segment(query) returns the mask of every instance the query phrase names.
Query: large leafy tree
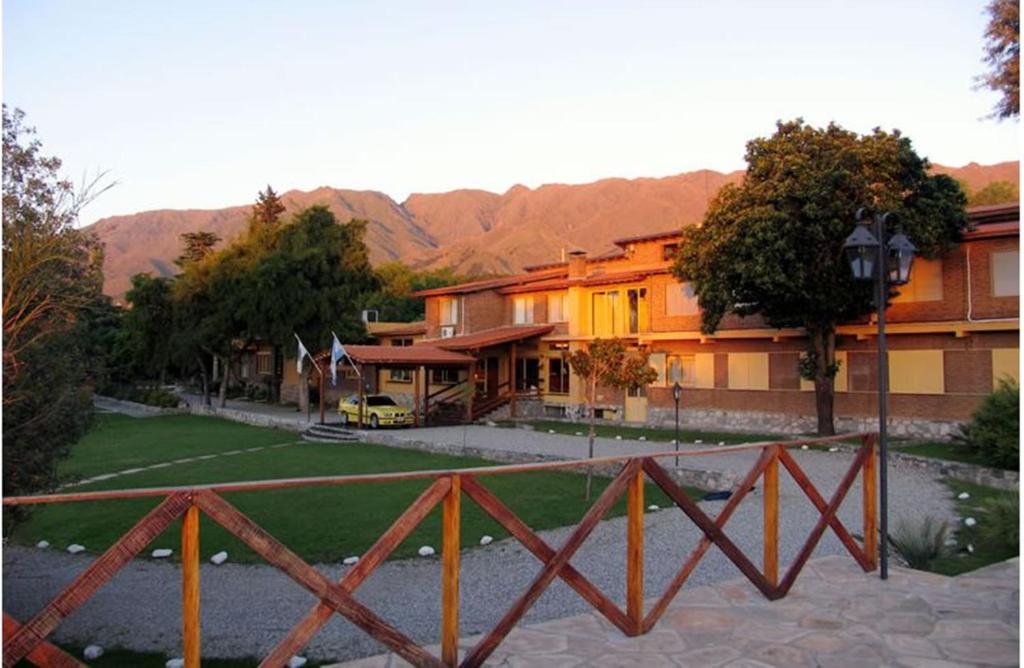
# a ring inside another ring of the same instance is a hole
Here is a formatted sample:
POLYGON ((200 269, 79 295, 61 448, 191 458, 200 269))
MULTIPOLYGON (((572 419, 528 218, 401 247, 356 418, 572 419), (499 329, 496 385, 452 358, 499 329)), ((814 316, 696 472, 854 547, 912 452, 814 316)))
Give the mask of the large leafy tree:
POLYGON ((451 267, 427 270, 416 270, 398 260, 378 265, 376 271, 380 284, 380 288, 367 296, 364 304, 365 308, 378 310, 381 321, 410 322, 425 318, 424 300, 411 296, 415 291, 443 287, 471 280, 471 277, 458 275, 451 267))
POLYGON ((277 227, 280 222, 281 216, 286 209, 277 193, 268 185, 266 189, 258 193, 257 200, 249 219, 249 230, 250 234, 271 230, 277 227))
MULTIPOLYGON (((571 369, 583 384, 583 395, 588 411, 588 458, 594 458, 595 425, 595 411, 599 388, 606 387, 625 389, 642 387, 654 382, 658 374, 649 364, 648 355, 640 352, 629 352, 621 339, 602 339, 598 338, 591 342, 587 348, 582 348, 570 354, 568 360, 571 369)), ((588 468, 586 483, 586 499, 590 499, 591 493, 592 471, 588 468)))
POLYGON ((183 250, 181 255, 174 260, 175 264, 182 267, 191 262, 196 262, 201 260, 211 253, 221 238, 213 232, 199 230, 195 232, 184 233, 180 235, 183 245, 183 250))
POLYGON ((136 274, 131 279, 131 287, 124 296, 130 307, 124 317, 125 343, 134 368, 149 378, 158 378, 162 385, 171 360, 171 350, 173 335, 173 309, 170 284, 166 278, 155 278, 147 274, 136 274))
POLYGON ((873 311, 872 286, 854 281, 843 253, 843 243, 852 230, 857 209, 863 206, 896 213, 895 220, 925 257, 934 257, 949 247, 966 227, 965 198, 954 178, 929 174, 929 162, 915 153, 908 138, 879 129, 863 137, 833 124, 818 129, 799 120, 778 123, 775 135, 749 141, 746 153, 748 168, 743 184, 725 186, 713 201, 701 226, 686 227, 674 269, 677 278, 692 282, 702 310, 702 329, 713 333, 727 314, 762 316, 773 327, 803 327, 810 345, 800 372, 815 384, 819 434, 834 434, 833 415, 836 325, 863 317, 873 311))
POLYGON ((56 462, 81 435, 91 421, 91 383, 95 378, 97 365, 80 334, 80 326, 94 308, 102 308, 102 248, 94 237, 75 228, 78 212, 89 199, 100 192, 94 185, 77 190, 59 175, 60 159, 44 156, 34 130, 23 125, 24 114, 19 110, 9 111, 5 105, 3 117, 3 493, 13 494, 51 487, 56 481, 56 462))
MULTIPOLYGON (((365 302, 365 295, 379 288, 379 282, 370 265, 368 250, 364 242, 366 221, 353 220, 340 225, 328 207, 317 205, 300 212, 288 223, 276 230, 269 247, 245 278, 239 293, 238 313, 248 337, 271 341, 287 350, 293 350, 293 333, 298 334, 310 349, 328 347, 332 330, 343 340, 362 340, 365 336, 365 328, 360 316, 360 306, 365 302)), ((300 408, 305 408, 306 394, 300 391, 300 408)), ((307 364, 303 369, 304 382, 309 371, 307 364)))
POLYGON ((1013 203, 1019 202, 1019 190, 1017 185, 1008 181, 994 181, 976 192, 968 193, 968 205, 973 206, 989 205, 1013 203))
POLYGON ((1019 118, 1019 0, 991 0, 987 8, 990 20, 985 32, 985 60, 991 71, 979 77, 980 84, 1002 95, 993 115, 998 118, 1019 118))

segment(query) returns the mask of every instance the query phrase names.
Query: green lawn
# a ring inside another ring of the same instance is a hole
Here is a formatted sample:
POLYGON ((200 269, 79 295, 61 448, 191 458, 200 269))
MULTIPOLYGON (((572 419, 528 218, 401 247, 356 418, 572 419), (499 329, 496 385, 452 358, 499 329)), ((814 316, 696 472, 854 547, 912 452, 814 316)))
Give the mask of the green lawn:
MULTIPOLYGON (((310 562, 335 562, 347 556, 364 553, 380 535, 428 485, 430 481, 405 481, 228 494, 226 498, 286 545, 310 562)), ((74 491, 84 491, 331 475, 338 475, 495 465, 484 460, 435 454, 363 444, 302 444, 170 466, 76 487, 74 491)), ((295 442, 295 434, 202 417, 167 416, 138 419, 102 414, 94 431, 76 445, 63 472, 82 475, 121 470, 141 464, 267 444, 295 442)), ((15 529, 13 540, 27 545, 46 539, 58 550, 76 541, 95 554, 109 546, 160 499, 136 499, 58 504, 35 507, 29 519, 15 529)), ((481 477, 482 483, 516 512, 528 525, 537 530, 576 524, 591 504, 584 501, 584 476, 564 471, 481 477)), ((230 561, 254 563, 262 560, 204 515, 201 521, 201 554, 204 559, 221 550, 228 550, 230 561)), ((462 518, 462 546, 476 546, 484 533, 499 539, 508 535, 464 495, 462 518)), ((421 545, 431 545, 440 553, 441 511, 438 506, 395 552, 396 557, 413 556, 421 545)), ((180 552, 179 523, 153 541, 149 549, 168 547, 180 552)), ((645 504, 671 505, 667 498, 649 483, 645 504)), ((624 515, 626 502, 623 496, 608 515, 624 515)), ((595 488, 598 494, 610 480, 596 477, 595 488)))
MULTIPOLYGON (((704 431, 680 428, 680 440, 687 443, 700 440, 705 444, 716 445, 720 442, 727 444, 735 444, 764 441, 777 441, 785 438, 777 434, 765 434, 730 432, 704 431)), ((643 435, 648 441, 671 442, 675 437, 674 429, 618 426, 601 424, 595 426, 596 436, 610 438, 620 436, 624 439, 636 440, 643 435)), ((546 432, 551 430, 556 433, 572 435, 579 432, 586 436, 589 428, 586 422, 571 423, 558 421, 537 420, 525 422, 537 430, 546 432)), ((501 421, 498 426, 514 427, 518 424, 513 421, 501 421)))
POLYGON ((59 471, 62 476, 87 478, 92 476, 184 458, 254 447, 296 442, 300 440, 298 434, 281 430, 253 427, 212 417, 176 415, 140 419, 112 413, 99 413, 95 428, 84 436, 72 449, 69 457, 60 464, 59 471))
POLYGON ((992 466, 977 454, 962 446, 949 442, 927 442, 895 447, 894 451, 917 456, 942 460, 960 462, 982 466, 992 466))
MULTIPOLYGON (((969 528, 960 523, 955 528, 955 536, 958 542, 958 553, 941 558, 931 564, 930 570, 947 575, 956 575, 970 571, 1017 556, 1020 550, 1011 550, 1003 546, 992 546, 979 539, 977 528, 969 528), (959 548, 965 548, 969 544, 975 548, 972 554, 961 553, 959 548)), ((954 497, 963 492, 970 493, 970 498, 965 500, 955 499, 956 511, 960 518, 973 517, 980 522, 985 521, 982 505, 985 500, 1018 493, 1010 492, 947 478, 946 483, 954 497)))

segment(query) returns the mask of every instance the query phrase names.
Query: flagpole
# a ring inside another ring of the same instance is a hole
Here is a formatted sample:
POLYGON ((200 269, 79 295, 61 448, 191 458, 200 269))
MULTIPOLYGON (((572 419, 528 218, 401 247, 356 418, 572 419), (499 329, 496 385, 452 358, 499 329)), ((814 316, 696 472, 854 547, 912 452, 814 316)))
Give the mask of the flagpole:
MULTIPOLYGON (((342 345, 342 350, 345 357, 349 360, 350 364, 357 374, 361 382, 361 374, 358 367, 345 348, 342 345)), ((340 342, 340 340, 332 329, 332 335, 334 339, 340 342)))
MULTIPOLYGON (((322 382, 323 375, 322 371, 315 359, 296 332, 293 333, 299 345, 299 351, 298 368, 301 376, 301 367, 304 357, 309 357, 322 382)), ((311 401, 309 384, 307 383, 306 389, 307 393, 307 423, 311 421, 311 401)), ((323 400, 321 397, 321 409, 323 400)))

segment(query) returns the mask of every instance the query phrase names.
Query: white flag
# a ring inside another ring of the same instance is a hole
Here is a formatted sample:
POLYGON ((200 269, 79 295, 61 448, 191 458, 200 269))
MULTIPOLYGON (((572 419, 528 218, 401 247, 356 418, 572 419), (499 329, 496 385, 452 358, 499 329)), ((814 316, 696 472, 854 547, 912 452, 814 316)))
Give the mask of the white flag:
POLYGON ((296 333, 295 337, 298 343, 297 362, 297 371, 301 376, 303 362, 305 357, 309 355, 309 352, 300 339, 296 333))
POLYGON ((331 380, 332 386, 336 385, 337 379, 337 364, 342 358, 347 356, 347 353, 335 334, 332 331, 331 368, 331 380))

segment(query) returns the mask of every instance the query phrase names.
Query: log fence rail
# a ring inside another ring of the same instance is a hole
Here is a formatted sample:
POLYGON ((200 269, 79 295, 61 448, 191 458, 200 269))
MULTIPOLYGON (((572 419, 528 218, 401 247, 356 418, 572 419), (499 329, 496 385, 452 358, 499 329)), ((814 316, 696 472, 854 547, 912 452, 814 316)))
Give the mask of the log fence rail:
POLYGON ((187 668, 198 668, 200 659, 199 515, 205 514, 314 595, 318 601, 259 664, 278 668, 303 649, 336 613, 415 666, 481 666, 556 577, 561 579, 627 637, 645 634, 653 628, 713 544, 771 601, 786 596, 825 532, 830 528, 865 572, 877 568, 878 551, 877 484, 877 434, 843 435, 827 438, 706 448, 701 450, 461 469, 307 478, 4 498, 4 506, 158 497, 162 500, 25 624, 3 613, 4 668, 10 668, 23 659, 40 666, 80 666, 84 665, 46 640, 58 626, 179 517, 183 518, 181 533, 183 654, 187 668), (352 484, 378 484, 402 480, 430 480, 430 484, 341 579, 334 583, 222 498, 224 493, 352 484), (458 661, 461 504, 464 497, 472 500, 543 564, 539 573, 492 630, 458 661), (440 657, 433 655, 354 598, 353 593, 439 503, 442 509, 442 607, 440 657), (558 549, 547 544, 481 482, 489 476, 622 464, 621 469, 558 549), (649 611, 644 612, 644 478, 654 482, 701 531, 702 538, 649 611), (626 595, 625 611, 571 565, 570 560, 613 504, 623 493, 627 496, 626 595), (669 457, 693 457, 760 450, 759 458, 712 520, 657 461, 669 457), (784 468, 820 514, 804 545, 779 579, 779 471, 784 468), (859 437, 861 444, 832 497, 826 501, 788 450, 794 447, 825 444, 859 437), (732 514, 760 479, 762 483, 764 541, 760 570, 723 531, 732 514), (857 543, 836 514, 858 476, 863 488, 863 542, 857 543))

